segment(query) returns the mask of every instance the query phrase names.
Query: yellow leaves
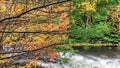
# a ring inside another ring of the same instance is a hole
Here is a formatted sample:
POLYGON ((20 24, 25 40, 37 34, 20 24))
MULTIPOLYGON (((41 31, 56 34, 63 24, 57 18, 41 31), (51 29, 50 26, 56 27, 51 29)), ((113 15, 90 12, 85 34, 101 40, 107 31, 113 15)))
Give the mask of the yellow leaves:
POLYGON ((2 13, 6 12, 6 7, 4 6, 2 6, 0 12, 4 12, 2 13))
POLYGON ((36 37, 33 37, 34 41, 42 42, 46 41, 44 39, 38 36, 34 36, 36 37))
POLYGON ((41 37, 44 39, 46 39, 48 36, 44 34, 41 34, 41 37))
POLYGON ((11 36, 11 40, 16 41, 17 39, 17 37, 15 36, 11 36))
POLYGON ((83 2, 80 4, 84 6, 85 5, 89 5, 91 3, 89 2, 83 2))
POLYGON ((31 68, 32 62, 28 63, 30 64, 26 64, 26 68, 31 68))
POLYGON ((0 64, 3 64, 9 61, 5 60, 0 60, 0 64))
POLYGON ((75 25, 76 21, 75 23, 75 19, 71 19, 72 24, 75 25))
MULTIPOLYGON (((17 66, 17 68, 26 68, 26 66, 17 66)), ((16 65, 13 65, 8 68, 16 68, 16 65)))
POLYGON ((102 0, 91 0, 95 3, 97 3, 101 1, 102 0))
POLYGON ((91 5, 87 5, 86 7, 86 11, 95 11, 95 7, 91 5))
POLYGON ((6 5, 4 3, 6 2, 4 1, 0 3, 0 12, 5 13, 6 11, 6 5))
MULTIPOLYGON (((58 42, 63 39, 65 39, 65 35, 64 38, 59 35, 54 35, 56 36, 45 34, 40 34, 36 33, 38 34, 34 33, 36 34, 30 33, 31 34, 26 33, 24 37, 22 34, 24 33, 20 34, 15 35, 17 36, 6 36, 4 39, 4 43, 2 44, 7 44, 7 45, 11 44, 15 44, 16 42, 21 44, 22 45, 26 45, 26 47, 28 43, 28 48, 26 49, 30 49, 34 48, 33 49, 39 46, 41 46, 45 44, 50 44, 54 42, 58 42), (29 47, 30 46, 32 47, 29 47)), ((24 31, 22 32, 27 31, 29 32, 42 31, 40 30, 45 31, 63 31, 67 30, 68 27, 69 29, 69 21, 67 19, 68 14, 67 12, 63 12, 62 15, 61 13, 59 18, 63 19, 65 21, 60 22, 60 24, 55 24, 50 22, 52 21, 50 20, 51 18, 47 21, 51 23, 41 23, 43 22, 41 21, 37 21, 37 22, 36 24, 36 20, 31 22, 30 20, 30 22, 26 22, 25 24, 20 24, 22 23, 21 21, 19 26, 18 24, 17 26, 17 23, 14 27, 13 25, 8 28, 6 29, 8 30, 12 28, 13 31, 19 31, 17 32, 22 31, 20 32, 24 31), (13 26, 13 29, 12 27, 13 26)), ((5 3, 2 3, 2 5, 0 11, 1 12, 6 12, 6 14, 10 14, 11 17, 13 15, 14 17, 14 14, 18 14, 24 11, 26 5, 27 7, 28 8, 32 8, 34 7, 33 4, 25 5, 26 4, 18 3, 12 3, 12 0, 10 0, 10 2, 9 6, 10 7, 6 7, 5 3), (11 9, 9 10, 7 10, 7 8, 11 9), (29 7, 30 6, 32 7, 29 7)), ((31 15, 27 14, 26 13, 25 17, 31 17, 32 19, 33 15, 32 14, 36 14, 37 16, 37 14, 41 15, 41 14, 45 15, 49 15, 47 13, 39 11, 32 11, 34 12, 30 12, 32 13, 31 15)), ((56 9, 52 11, 54 12, 61 11, 69 9, 63 6, 59 6, 54 8, 56 9)), ((42 9, 44 11, 49 11, 45 8, 44 10, 42 9)), ((22 18, 22 19, 20 18, 21 20, 25 20, 22 18)), ((1 6, 1 2, 0 4, 1 6)))
MULTIPOLYGON (((24 66, 15 65, 11 65, 7 68, 37 68, 39 64, 38 63, 37 61, 31 61, 24 66)), ((2 62, 4 62, 4 60, 0 60, 0 64, 2 62)), ((8 61, 7 59, 6 61, 8 61)), ((4 67, 3 66, 3 68, 4 68, 4 67)), ((5 66, 5 68, 6 68, 6 67, 5 66)))
POLYGON ((17 4, 12 6, 10 11, 7 13, 12 14, 17 14, 23 11, 24 10, 24 6, 26 5, 23 4, 17 4))
POLYGON ((12 1, 10 0, 11 1, 7 1, 3 0, 5 1, 0 1, 0 12, 4 13, 13 14, 17 14, 23 11, 25 6, 25 4, 18 3, 16 4, 12 3, 12 1), (8 3, 7 4, 7 2, 8 2, 8 3))
POLYGON ((38 62, 36 61, 32 62, 31 62, 25 65, 25 68, 34 68, 32 67, 36 68, 38 66, 38 62))
MULTIPOLYGON (((9 62, 11 60, 5 59, 4 60, 0 60, 0 64, 3 64, 9 62)), ((0 54, 0 58, 5 58, 7 56, 1 55, 0 54)))
POLYGON ((95 11, 95 3, 91 4, 89 3, 91 2, 83 2, 77 6, 79 7, 77 8, 82 8, 82 10, 87 11, 95 11))
POLYGON ((11 45, 16 44, 16 42, 18 38, 16 34, 11 34, 8 36, 4 37, 4 39, 3 43, 6 45, 11 45))
POLYGON ((106 0, 107 4, 109 1, 110 0, 106 0))
POLYGON ((58 42, 63 38, 58 35, 56 35, 51 39, 55 42, 58 42))
POLYGON ((6 41, 10 41, 11 40, 10 37, 6 37, 5 40, 6 41))
POLYGON ((23 31, 25 29, 22 27, 18 27, 20 28, 15 29, 15 31, 23 31))
POLYGON ((34 60, 33 65, 35 68, 38 66, 38 62, 36 61, 35 62, 34 60))

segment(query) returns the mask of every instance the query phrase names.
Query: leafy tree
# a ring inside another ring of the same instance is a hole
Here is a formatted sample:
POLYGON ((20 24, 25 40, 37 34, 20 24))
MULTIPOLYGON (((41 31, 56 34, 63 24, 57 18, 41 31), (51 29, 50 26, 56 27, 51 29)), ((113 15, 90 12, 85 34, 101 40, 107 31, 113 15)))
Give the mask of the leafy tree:
POLYGON ((113 19, 113 14, 112 16, 110 12, 116 13, 117 12, 112 10, 116 7, 115 6, 119 4, 119 0, 73 0, 73 3, 74 7, 72 11, 70 11, 71 15, 70 17, 71 21, 71 26, 69 30, 73 33, 70 36, 71 39, 74 39, 75 42, 79 42, 94 43, 114 43, 114 41, 117 40, 117 36, 116 39, 115 38, 111 38, 113 34, 118 35, 117 32, 118 34, 118 27, 115 27, 117 26, 110 24, 113 23, 117 25, 119 25, 118 23, 119 21, 117 15, 116 16, 117 20, 113 19), (116 30, 114 33, 113 30, 116 30), (104 39, 107 38, 106 40, 104 39))

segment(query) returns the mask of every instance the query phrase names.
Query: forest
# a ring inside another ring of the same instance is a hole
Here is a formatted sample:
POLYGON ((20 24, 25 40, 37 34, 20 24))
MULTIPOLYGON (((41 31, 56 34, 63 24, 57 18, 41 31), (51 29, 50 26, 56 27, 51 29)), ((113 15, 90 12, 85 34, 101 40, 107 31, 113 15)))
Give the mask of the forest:
MULTIPOLYGON (((82 47, 86 50, 88 50, 92 47, 110 47, 120 49, 120 0, 0 0, 0 68, 49 68, 49 67, 42 67, 40 63, 38 62, 53 63, 58 63, 63 64, 68 63, 70 59, 65 57, 61 57, 60 54, 63 53, 63 56, 64 55, 69 52, 73 55, 77 53, 79 51, 73 48, 76 47, 82 47)), ((66 67, 61 67, 64 68, 68 68, 66 67)), ((78 68, 76 67, 71 67, 74 68, 78 68)), ((50 68, 54 68, 55 67, 51 67, 50 68)))

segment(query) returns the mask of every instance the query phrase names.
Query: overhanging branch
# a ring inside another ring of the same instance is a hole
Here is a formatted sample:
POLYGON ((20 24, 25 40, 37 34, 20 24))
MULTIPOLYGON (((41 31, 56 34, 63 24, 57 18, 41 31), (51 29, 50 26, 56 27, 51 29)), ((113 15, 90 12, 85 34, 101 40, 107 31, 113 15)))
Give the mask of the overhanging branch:
POLYGON ((53 3, 41 6, 33 8, 20 14, 16 16, 5 18, 1 20, 0 19, 0 23, 2 23, 4 21, 17 18, 21 17, 21 16, 34 10, 41 9, 39 8, 44 8, 49 6, 61 3, 63 3, 71 1, 72 0, 66 0, 64 1, 63 1, 59 2, 61 1, 53 3))
POLYGON ((67 32, 57 31, 23 31, 25 32, 21 31, 0 31, 0 33, 33 33, 46 34, 69 34, 71 32, 67 32))
POLYGON ((45 46, 32 50, 29 50, 17 52, 10 52, 0 53, 1 54, 5 54, 16 53, 20 53, 19 55, 9 56, 11 57, 0 58, 0 60, 2 60, 12 58, 26 54, 30 52, 34 52, 45 49, 46 48, 47 48, 60 45, 64 45, 66 43, 62 42, 58 42, 60 43, 55 43, 45 46))

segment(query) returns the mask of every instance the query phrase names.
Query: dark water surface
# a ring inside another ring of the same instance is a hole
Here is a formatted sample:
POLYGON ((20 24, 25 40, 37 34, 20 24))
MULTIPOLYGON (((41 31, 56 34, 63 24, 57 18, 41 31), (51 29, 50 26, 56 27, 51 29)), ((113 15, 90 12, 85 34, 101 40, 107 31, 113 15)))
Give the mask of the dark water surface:
POLYGON ((79 47, 75 46, 77 47, 72 47, 80 52, 77 53, 80 54, 84 56, 89 55, 91 55, 96 57, 107 58, 112 58, 110 59, 114 58, 112 59, 116 58, 120 58, 120 48, 116 47, 90 47, 87 49, 84 48, 86 47, 79 47))
POLYGON ((120 68, 120 49, 116 47, 88 47, 90 48, 82 47, 72 47, 77 50, 78 50, 78 53, 74 55, 70 56, 70 53, 68 53, 65 55, 61 55, 61 57, 69 57, 70 59, 70 61, 69 62, 65 64, 63 63, 64 64, 54 63, 46 63, 40 62, 40 65, 41 63, 43 67, 48 68, 120 68))
MULTIPOLYGON (((79 46, 75 47, 76 46, 72 47, 76 50, 78 50, 78 53, 74 54, 76 55, 73 55, 69 52, 64 55, 62 54, 64 53, 60 53, 60 56, 61 58, 66 57, 70 59, 71 60, 67 63, 61 63, 63 62, 59 63, 55 63, 47 62, 47 63, 40 60, 38 62, 39 65, 44 68, 120 68, 120 48, 116 47, 77 47, 79 46)), ((9 45, 8 47, 4 47, 4 50, 5 52, 13 50, 15 48, 11 48, 9 45)), ((23 64, 23 61, 26 61, 26 59, 21 60, 21 59, 17 61, 14 62, 18 63, 18 62, 23 64)), ((16 49, 20 51, 22 50, 22 47, 19 47, 19 49, 16 49)))

